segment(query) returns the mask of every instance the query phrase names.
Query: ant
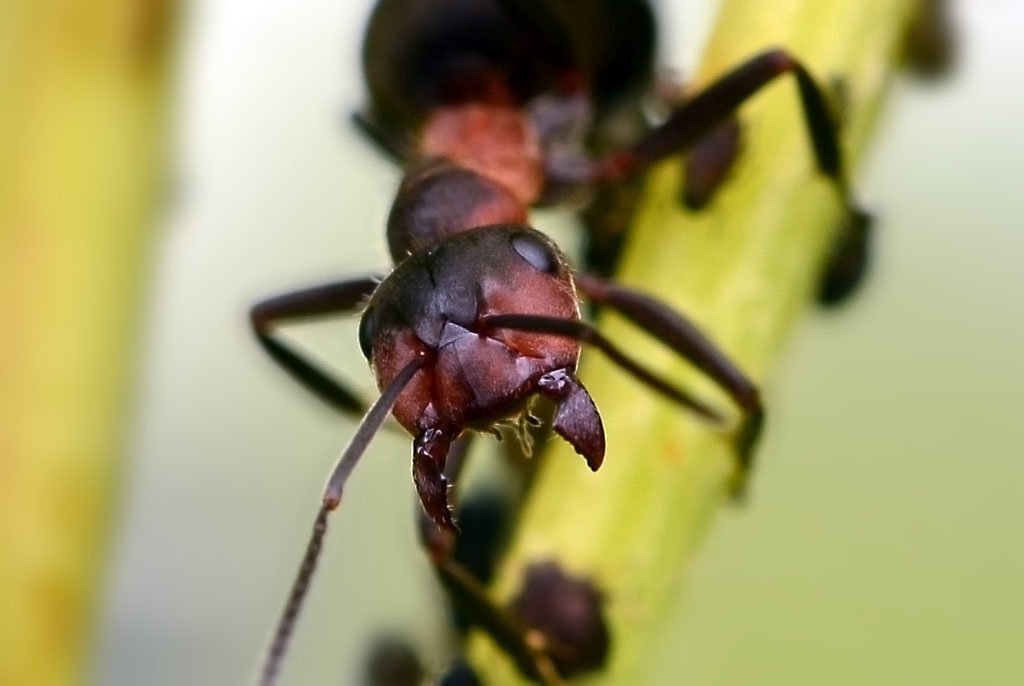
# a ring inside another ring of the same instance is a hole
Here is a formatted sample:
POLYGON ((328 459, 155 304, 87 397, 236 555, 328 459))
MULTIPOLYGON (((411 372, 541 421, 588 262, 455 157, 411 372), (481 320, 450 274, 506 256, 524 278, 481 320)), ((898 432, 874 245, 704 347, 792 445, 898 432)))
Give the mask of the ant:
MULTIPOLYGON (((555 403, 551 427, 597 471, 605 458, 605 436, 597 406, 575 374, 583 342, 598 348, 634 379, 712 422, 724 423, 723 414, 643 365, 581 318, 579 298, 618 312, 701 370, 730 396, 743 415, 733 435, 741 475, 745 472, 764 417, 757 386, 692 323, 654 297, 573 268, 553 241, 528 225, 528 207, 569 202, 595 190, 620 186, 664 158, 686 152, 720 130, 741 103, 783 74, 794 75, 817 166, 835 188, 849 217, 823 286, 823 300, 837 300, 852 289, 864 268, 868 218, 851 200, 833 118, 825 94, 799 60, 779 48, 755 56, 673 109, 663 121, 625 145, 615 145, 607 133, 617 112, 634 108, 651 80, 655 21, 645 0, 430 0, 415 3, 379 0, 370 18, 362 54, 370 107, 353 118, 358 127, 406 169, 387 220, 386 236, 394 267, 383 279, 371 276, 325 284, 262 301, 251 309, 251 323, 263 349, 302 385, 339 411, 364 416, 331 472, 304 557, 262 667, 259 684, 273 685, 324 542, 328 515, 340 505, 345 483, 373 436, 390 414, 413 436, 412 477, 426 517, 420 528, 431 563, 459 606, 534 676, 553 684, 573 670, 559 641, 490 602, 479 579, 451 554, 458 533, 447 496, 465 454, 464 433, 528 420, 531 399, 542 395, 555 403), (360 311, 358 342, 376 378, 380 396, 368 409, 344 383, 323 371, 274 334, 288 320, 360 311)), ((591 266, 608 267, 609 258, 591 250, 591 266)), ((707 156, 711 163, 727 166, 731 154, 707 156)))

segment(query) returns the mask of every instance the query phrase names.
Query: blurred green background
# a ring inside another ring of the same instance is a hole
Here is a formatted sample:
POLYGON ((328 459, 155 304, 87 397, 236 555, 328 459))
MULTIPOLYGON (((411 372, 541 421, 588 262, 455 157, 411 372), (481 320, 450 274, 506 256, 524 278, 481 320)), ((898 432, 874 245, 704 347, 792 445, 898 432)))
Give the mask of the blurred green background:
MULTIPOLYGON (((1024 100, 1018 68, 1024 61, 1024 3, 1007 0, 965 0, 955 4, 964 47, 955 77, 931 88, 900 79, 887 105, 875 144, 857 184, 880 218, 875 266, 865 290, 841 312, 808 314, 768 388, 771 422, 748 505, 723 512, 696 561, 661 640, 659 684, 1007 684, 1024 682, 1023 535, 1024 428, 1020 419, 1024 320, 1020 197, 1024 191, 1024 100)), ((186 24, 177 117, 175 184, 157 251, 129 463, 94 672, 96 684, 240 684, 251 673, 297 563, 328 465, 355 426, 318 405, 266 360, 247 332, 246 310, 260 296, 338 276, 381 271, 387 264, 382 228, 398 173, 346 124, 348 112, 363 103, 357 56, 368 3, 218 0, 193 4, 186 24)), ((362 462, 337 521, 289 662, 286 683, 346 684, 376 629, 404 627, 429 649, 441 641, 434 628, 442 601, 415 541, 407 438, 385 433, 362 462)), ((297 328, 296 338, 371 392, 373 384, 357 351, 354 321, 297 328)), ((665 25, 688 27, 685 35, 661 35, 665 60, 686 70, 694 65, 711 12, 705 2, 661 3, 665 25)), ((565 218, 545 214, 540 223, 571 247, 574 235, 565 218)))

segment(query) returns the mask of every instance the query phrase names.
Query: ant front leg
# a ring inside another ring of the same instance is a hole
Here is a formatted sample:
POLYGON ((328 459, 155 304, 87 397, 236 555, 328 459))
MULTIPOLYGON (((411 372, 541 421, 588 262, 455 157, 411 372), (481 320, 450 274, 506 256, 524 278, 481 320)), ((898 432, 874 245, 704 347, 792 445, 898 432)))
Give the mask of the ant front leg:
POLYGON ((362 400, 344 384, 317 367, 288 344, 274 334, 279 324, 286 322, 355 312, 376 288, 378 279, 371 277, 335 282, 288 293, 262 301, 253 306, 250 311, 251 324, 258 341, 268 355, 304 387, 330 406, 346 414, 361 415, 366 408, 362 400))
POLYGON ((736 449, 739 465, 738 477, 734 486, 734 495, 742 494, 751 465, 753 451, 764 422, 764 411, 759 390, 744 372, 694 324, 677 311, 658 299, 644 293, 588 275, 583 274, 576 277, 577 288, 592 302, 612 308, 685 358, 723 389, 744 412, 745 417, 736 434, 736 449))
POLYGON ((448 504, 448 484, 456 482, 469 444, 466 436, 454 441, 448 433, 435 429, 427 429, 415 440, 413 470, 417 491, 423 505, 418 528, 429 559, 458 616, 467 623, 480 627, 528 673, 535 675, 549 686, 563 683, 547 647, 547 642, 542 635, 528 627, 510 611, 495 604, 487 594, 485 583, 465 562, 465 551, 459 551, 461 532, 456 529, 448 504))
MULTIPOLYGON (((604 184, 597 188, 593 198, 581 211, 580 215, 587 231, 583 260, 589 269, 603 276, 609 276, 614 273, 625 242, 631 218, 637 208, 643 188, 640 178, 623 178, 612 184, 604 184)), ((706 208, 729 176, 742 147, 742 126, 737 116, 729 117, 691 146, 684 156, 685 174, 680 196, 681 203, 693 212, 706 208)), ((676 98, 675 103, 683 102, 676 98)))
MULTIPOLYGON (((699 399, 665 379, 628 355, 600 333, 592 324, 581 320, 528 314, 494 314, 483 317, 481 323, 488 330, 506 329, 556 335, 581 341, 592 345, 600 350, 621 369, 653 390, 711 422, 720 423, 724 420, 720 413, 699 399)), ((580 450, 590 465, 601 463, 580 450)))
MULTIPOLYGON (((736 435, 736 447, 740 469, 734 494, 740 496, 751 456, 763 424, 763 411, 757 389, 718 349, 691 324, 664 304, 648 296, 619 287, 613 291, 601 291, 612 286, 592 277, 585 277, 579 287, 586 295, 588 287, 593 293, 592 300, 615 308, 674 350, 679 355, 692 362, 725 389, 746 412, 746 417, 736 435)), ((721 423, 723 416, 710 406, 633 359, 601 334, 594 326, 581 320, 521 314, 501 314, 485 316, 483 323, 489 329, 508 329, 557 335, 586 342, 601 350, 609 359, 635 378, 657 392, 712 422, 721 423)), ((581 454, 587 455, 567 436, 581 454)))
POLYGON ((371 113, 357 110, 351 113, 350 120, 356 130, 394 162, 399 165, 405 165, 412 159, 416 146, 409 136, 384 125, 371 113))
POLYGON ((854 289, 861 279, 867 263, 870 225, 870 216, 856 205, 851 195, 835 122, 824 92, 803 64, 784 50, 774 49, 755 56, 718 80, 680 106, 661 124, 631 146, 607 156, 598 162, 594 173, 595 181, 616 181, 647 168, 668 156, 690 148, 712 131, 750 97, 783 74, 793 74, 796 80, 805 123, 819 171, 831 181, 845 207, 846 216, 825 273, 819 300, 826 305, 839 302, 854 289))

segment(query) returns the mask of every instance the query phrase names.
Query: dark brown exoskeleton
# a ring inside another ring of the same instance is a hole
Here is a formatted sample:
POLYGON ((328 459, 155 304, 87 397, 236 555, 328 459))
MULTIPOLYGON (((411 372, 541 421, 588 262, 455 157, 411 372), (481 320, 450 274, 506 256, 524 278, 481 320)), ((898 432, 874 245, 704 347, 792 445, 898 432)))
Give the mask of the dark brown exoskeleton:
MULTIPOLYGON (((598 348, 636 380, 715 423, 726 419, 716 410, 633 359, 580 317, 579 297, 616 311, 687 359, 725 390, 744 414, 732 435, 742 473, 764 419, 758 389, 696 326, 652 296, 573 269, 554 243, 528 225, 528 208, 618 184, 661 159, 686 150, 717 129, 745 99, 783 73, 795 75, 818 168, 832 180, 856 230, 840 239, 860 244, 868 222, 850 201, 834 124, 825 97, 805 68, 781 49, 756 56, 674 109, 664 121, 629 144, 596 153, 619 105, 633 103, 651 79, 654 21, 647 3, 639 0, 380 0, 371 17, 363 53, 371 104, 355 121, 407 168, 388 219, 387 240, 395 268, 382 280, 369 277, 327 284, 262 301, 250 313, 258 340, 271 357, 314 394, 341 411, 366 414, 329 478, 308 548, 263 666, 260 684, 273 684, 314 569, 330 512, 340 504, 344 483, 371 439, 390 413, 413 437, 413 478, 429 524, 424 527, 424 540, 441 580, 467 612, 532 675, 550 684, 582 667, 572 659, 579 649, 489 601, 480 580, 451 555, 456 530, 449 504, 449 483, 456 477, 467 430, 487 430, 525 415, 534 396, 546 396, 556 405, 552 426, 597 471, 605 457, 605 437, 597 407, 576 375, 582 342, 598 348), (275 334, 278 325, 289 320, 361 310, 359 340, 382 394, 368 410, 348 387, 312 363, 275 334)), ((832 284, 833 295, 854 285, 863 263, 846 251, 842 281, 832 284)), ((587 669, 601 662, 590 654, 587 669)))

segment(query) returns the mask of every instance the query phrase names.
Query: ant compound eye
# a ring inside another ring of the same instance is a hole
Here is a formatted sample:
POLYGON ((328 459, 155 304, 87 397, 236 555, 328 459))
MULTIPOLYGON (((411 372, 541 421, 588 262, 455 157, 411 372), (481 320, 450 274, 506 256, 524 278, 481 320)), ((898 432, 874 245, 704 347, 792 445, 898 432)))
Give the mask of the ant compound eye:
POLYGON ((374 339, 376 335, 376 320, 375 311, 369 308, 364 311, 359 323, 358 334, 358 339, 361 350, 367 360, 371 360, 374 339))
POLYGON ((555 274, 558 270, 560 263, 558 257, 548 244, 529 234, 524 233, 516 236, 511 239, 512 246, 520 256, 536 269, 547 274, 555 274))

